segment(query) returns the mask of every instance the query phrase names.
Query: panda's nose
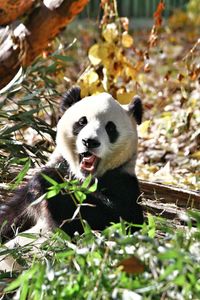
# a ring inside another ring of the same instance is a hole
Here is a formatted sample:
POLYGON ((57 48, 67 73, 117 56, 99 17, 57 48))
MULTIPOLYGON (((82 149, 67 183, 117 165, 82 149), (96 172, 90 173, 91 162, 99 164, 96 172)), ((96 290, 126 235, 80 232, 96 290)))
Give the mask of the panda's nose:
POLYGON ((100 146, 100 142, 98 140, 89 138, 87 139, 82 139, 83 145, 87 147, 89 149, 96 148, 100 146))

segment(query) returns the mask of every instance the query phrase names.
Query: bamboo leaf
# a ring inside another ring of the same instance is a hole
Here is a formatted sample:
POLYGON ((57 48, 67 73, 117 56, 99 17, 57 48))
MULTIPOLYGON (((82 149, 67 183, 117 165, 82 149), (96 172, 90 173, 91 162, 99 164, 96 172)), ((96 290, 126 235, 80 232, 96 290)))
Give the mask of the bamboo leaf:
POLYGON ((24 178, 28 171, 31 165, 31 160, 28 158, 26 163, 25 164, 23 168, 20 172, 16 177, 14 180, 16 182, 13 184, 11 184, 11 188, 13 189, 17 188, 24 178))

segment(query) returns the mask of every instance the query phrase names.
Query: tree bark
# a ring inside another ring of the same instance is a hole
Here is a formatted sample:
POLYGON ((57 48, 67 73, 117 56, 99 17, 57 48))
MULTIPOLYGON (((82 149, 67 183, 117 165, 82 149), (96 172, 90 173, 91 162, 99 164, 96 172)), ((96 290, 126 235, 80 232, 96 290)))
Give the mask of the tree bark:
POLYGON ((36 57, 45 49, 52 40, 60 31, 64 27, 73 20, 76 15, 79 14, 88 2, 88 0, 50 0, 46 1, 39 8, 35 8, 25 24, 20 24, 14 31, 9 34, 0 47, 0 88, 3 88, 15 75, 21 66, 26 67, 31 64, 36 57), (59 8, 55 5, 60 3, 59 8))
POLYGON ((26 11, 30 9, 32 5, 37 1, 33 0, 17 0, 13 1, 9 0, 0 0, 0 25, 6 25, 12 22, 18 18, 19 17, 23 15, 26 11))

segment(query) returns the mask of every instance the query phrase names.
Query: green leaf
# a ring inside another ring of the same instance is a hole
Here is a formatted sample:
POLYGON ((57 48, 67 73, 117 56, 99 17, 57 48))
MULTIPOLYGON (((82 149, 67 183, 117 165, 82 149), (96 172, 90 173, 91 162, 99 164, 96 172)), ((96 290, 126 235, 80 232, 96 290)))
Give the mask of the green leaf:
POLYGON ((158 255, 159 259, 164 260, 168 260, 178 258, 180 256, 180 252, 176 251, 178 250, 172 249, 171 249, 167 250, 167 251, 163 253, 159 253, 158 255))
MULTIPOLYGON (((13 281, 6 287, 4 291, 6 292, 10 292, 14 290, 22 285, 23 285, 24 282, 30 278, 36 273, 38 265, 37 267, 36 265, 24 273, 20 274, 17 279, 13 281)), ((19 299, 21 300, 21 298, 19 299)))
POLYGON ((58 184, 59 183, 47 175, 43 173, 41 174, 45 179, 46 180, 54 186, 57 186, 58 184))
POLYGON ((187 281, 184 275, 182 274, 179 275, 175 278, 174 283, 180 286, 184 286, 185 282, 187 281))
POLYGON ((24 124, 22 123, 24 122, 18 122, 18 123, 10 127, 8 127, 2 130, 1 132, 1 136, 2 136, 8 135, 22 128, 24 124))
POLYGON ((27 298, 29 287, 29 280, 28 279, 24 281, 23 284, 22 286, 21 284, 21 287, 20 300, 26 300, 27 298))
POLYGON ((97 189, 98 181, 96 178, 95 181, 93 185, 88 188, 88 191, 91 193, 96 191, 97 189))
POLYGON ((27 161, 24 166, 20 173, 18 174, 14 180, 16 182, 13 184, 11 184, 11 188, 13 189, 17 188, 24 178, 28 171, 31 165, 31 161, 28 157, 27 160, 27 161))
POLYGON ((150 238, 154 238, 155 236, 156 228, 155 221, 154 217, 150 214, 148 214, 148 234, 150 238))
POLYGON ((18 288, 19 286, 20 288, 21 282, 21 276, 19 276, 16 280, 12 281, 4 290, 6 292, 10 292, 18 288))
POLYGON ((70 62, 74 61, 73 57, 64 55, 53 54, 52 57, 53 57, 64 62, 70 62))
POLYGON ((54 188, 56 189, 53 189, 49 191, 46 193, 47 197, 47 199, 54 197, 58 194, 59 194, 60 190, 61 189, 54 188))
POLYGON ((169 265, 165 268, 164 273, 160 276, 159 280, 160 278, 160 281, 165 280, 163 279, 167 279, 168 276, 174 272, 175 269, 176 271, 176 267, 172 264, 169 265))
POLYGON ((41 101, 39 97, 38 97, 33 93, 34 94, 29 94, 22 99, 23 100, 18 101, 18 105, 38 105, 41 101))
POLYGON ((25 238, 34 239, 34 240, 38 238, 37 234, 31 233, 24 233, 26 232, 22 233, 24 232, 20 233, 19 232, 18 236, 25 237, 25 238))
POLYGON ((27 120, 27 117, 28 119, 31 115, 32 116, 39 111, 39 108, 34 109, 23 112, 21 112, 17 114, 13 115, 8 119, 13 120, 20 120, 18 119, 23 120, 27 120))
POLYGON ((81 204, 86 198, 86 196, 83 192, 79 191, 75 191, 74 194, 76 198, 79 202, 81 204))
POLYGON ((81 188, 86 189, 87 189, 90 184, 92 179, 92 175, 90 174, 84 181, 81 186, 81 188))

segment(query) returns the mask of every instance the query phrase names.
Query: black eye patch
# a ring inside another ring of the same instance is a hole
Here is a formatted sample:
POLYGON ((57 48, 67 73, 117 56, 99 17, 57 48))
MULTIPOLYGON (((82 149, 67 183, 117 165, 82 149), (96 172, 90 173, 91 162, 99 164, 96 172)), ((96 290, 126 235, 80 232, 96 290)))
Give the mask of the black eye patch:
POLYGON ((72 131, 74 136, 78 135, 82 128, 86 126, 87 124, 87 119, 84 115, 83 117, 81 117, 78 121, 74 123, 72 131))
POLYGON ((108 135, 109 139, 111 143, 115 143, 118 138, 119 134, 117 130, 116 125, 111 121, 110 121, 106 124, 105 128, 108 135))

